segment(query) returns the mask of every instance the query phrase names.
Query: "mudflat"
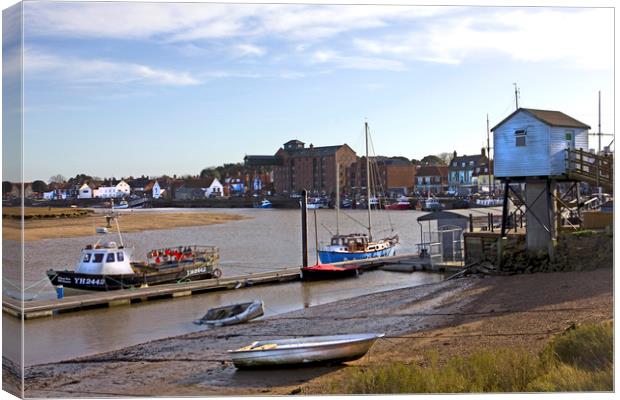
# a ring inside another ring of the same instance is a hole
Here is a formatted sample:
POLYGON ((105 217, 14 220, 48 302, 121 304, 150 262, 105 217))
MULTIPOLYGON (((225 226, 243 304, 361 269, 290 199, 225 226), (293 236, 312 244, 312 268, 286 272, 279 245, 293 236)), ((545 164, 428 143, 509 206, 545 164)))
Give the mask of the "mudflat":
MULTIPOLYGON (((181 227, 208 225, 217 224, 246 219, 244 216, 232 214, 200 211, 194 212, 169 212, 145 213, 128 211, 120 213, 119 221, 123 232, 136 232, 148 230, 171 229, 181 227)), ((93 235, 96 227, 106 226, 106 222, 103 214, 94 213, 78 217, 31 219, 24 221, 24 237, 25 241, 86 236, 93 235)), ((3 239, 19 240, 21 232, 21 224, 19 220, 8 218, 3 218, 3 239)))
MULTIPOLYGON (((311 394, 319 392, 331 381, 337 378, 348 365, 249 371, 236 371, 225 350, 242 347, 256 340, 312 335, 370 332, 386 333, 386 338, 378 340, 366 356, 349 364, 370 366, 393 361, 417 362, 425 350, 436 350, 442 360, 484 348, 517 347, 536 353, 556 334, 583 322, 598 322, 613 318, 613 275, 611 267, 591 271, 547 273, 524 275, 485 277, 471 277, 368 295, 313 307, 241 325, 208 329, 195 333, 149 342, 115 351, 56 363, 33 366, 25 370, 26 397, 156 396, 197 396, 286 394, 293 393, 311 394)), ((7 379, 10 372, 4 363, 3 373, 7 379)))

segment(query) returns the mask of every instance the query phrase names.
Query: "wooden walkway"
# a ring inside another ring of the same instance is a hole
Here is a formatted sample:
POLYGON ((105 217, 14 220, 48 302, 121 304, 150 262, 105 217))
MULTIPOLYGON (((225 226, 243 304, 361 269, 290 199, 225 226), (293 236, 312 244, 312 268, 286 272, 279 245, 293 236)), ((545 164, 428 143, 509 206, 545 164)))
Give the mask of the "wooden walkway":
MULTIPOLYGON (((158 299, 182 297, 204 292, 213 291, 238 289, 261 284, 274 284, 293 281, 300 279, 300 267, 292 267, 273 271, 190 282, 159 285, 143 288, 91 293, 82 295, 68 296, 62 299, 40 300, 22 302, 16 299, 3 296, 2 307, 3 311, 15 317, 29 319, 52 316, 56 313, 76 311, 104 307, 112 307, 158 299)), ((411 253, 394 256, 355 261, 348 261, 336 264, 358 264, 364 269, 371 269, 384 265, 413 265, 416 270, 432 270, 428 259, 421 259, 411 253)), ((461 266, 447 265, 435 265, 435 269, 452 271, 459 270, 461 266)))
POLYGON ((568 177, 573 180, 586 182, 596 186, 602 187, 609 192, 613 191, 613 156, 601 156, 579 149, 568 149, 566 158, 568 177))

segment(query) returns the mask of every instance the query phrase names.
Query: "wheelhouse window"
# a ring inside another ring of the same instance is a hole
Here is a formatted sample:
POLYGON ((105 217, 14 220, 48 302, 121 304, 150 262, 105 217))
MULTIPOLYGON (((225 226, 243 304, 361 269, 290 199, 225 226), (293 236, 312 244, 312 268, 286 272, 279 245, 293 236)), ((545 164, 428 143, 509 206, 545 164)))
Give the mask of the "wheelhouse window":
POLYGON ((91 253, 85 253, 83 258, 83 262, 89 262, 91 258, 91 253))
POLYGON ((122 252, 118 252, 117 255, 117 261, 121 262, 124 261, 124 254, 122 252))
POLYGON ((114 253, 108 253, 106 258, 106 262, 115 262, 115 257, 114 253))
POLYGON ((515 130, 515 134, 516 142, 515 141, 516 147, 525 147, 526 145, 526 135, 527 133, 525 129, 517 129, 519 130, 515 130))
POLYGON ((94 256, 93 257, 92 262, 97 263, 101 263, 103 260, 104 253, 96 253, 92 255, 94 256))

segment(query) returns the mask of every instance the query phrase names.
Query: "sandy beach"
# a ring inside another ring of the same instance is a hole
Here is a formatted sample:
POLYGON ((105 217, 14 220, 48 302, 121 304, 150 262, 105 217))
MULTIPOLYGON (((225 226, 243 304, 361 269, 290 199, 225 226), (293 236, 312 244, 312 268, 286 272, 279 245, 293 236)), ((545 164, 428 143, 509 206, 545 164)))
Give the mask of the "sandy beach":
MULTIPOLYGON (((123 233, 176 228, 180 227, 201 226, 224 223, 243 219, 247 217, 233 214, 200 211, 192 212, 160 212, 156 214, 125 211, 120 213, 119 221, 122 225, 123 233)), ((72 237, 89 236, 94 235, 95 227, 106 226, 106 221, 104 215, 100 213, 95 213, 84 217, 40 219, 27 220, 24 224, 24 237, 26 241, 72 237)), ((18 240, 20 236, 20 221, 3 217, 3 239, 18 240)))
MULTIPOLYGON (((577 324, 613 319, 613 276, 611 267, 590 271, 487 277, 471 277, 368 295, 309 308, 237 326, 215 328, 195 333, 150 342, 107 353, 56 363, 33 366, 26 370, 26 397, 150 396, 183 396, 315 394, 338 377, 347 366, 327 366, 281 370, 237 371, 225 352, 248 344, 254 340, 309 335, 366 332, 386 332, 387 338, 378 341, 366 356, 350 364, 369 365, 391 361, 419 362, 424 351, 434 349, 443 360, 456 355, 464 355, 481 348, 522 347, 532 352, 539 352, 552 336, 577 324)), ((13 381, 6 364, 3 373, 7 387, 13 381)))

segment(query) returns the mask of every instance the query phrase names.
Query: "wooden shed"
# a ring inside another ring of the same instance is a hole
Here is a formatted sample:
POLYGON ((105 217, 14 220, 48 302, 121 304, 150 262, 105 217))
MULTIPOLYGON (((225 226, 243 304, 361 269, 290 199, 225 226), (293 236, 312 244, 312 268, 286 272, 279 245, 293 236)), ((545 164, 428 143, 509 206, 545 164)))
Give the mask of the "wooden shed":
POLYGON ((567 149, 588 149, 588 134, 589 126, 559 111, 540 110, 523 108, 519 108, 492 128, 495 154, 494 159, 494 174, 496 178, 537 177, 557 177, 567 174, 567 149))

